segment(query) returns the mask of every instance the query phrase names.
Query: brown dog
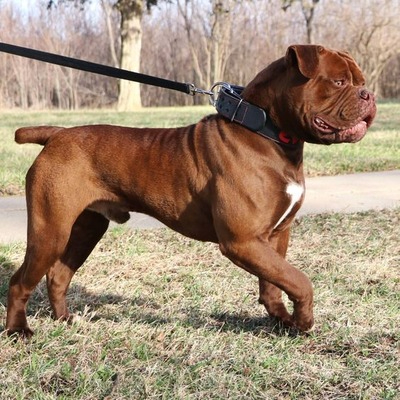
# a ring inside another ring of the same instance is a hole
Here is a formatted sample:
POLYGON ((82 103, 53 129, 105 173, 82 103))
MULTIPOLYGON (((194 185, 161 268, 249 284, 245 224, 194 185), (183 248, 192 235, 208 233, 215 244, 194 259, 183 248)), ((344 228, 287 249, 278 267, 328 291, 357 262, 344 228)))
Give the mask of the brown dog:
MULTIPOLYGON (((358 141, 364 136, 376 113, 374 96, 364 88, 364 78, 358 66, 348 54, 314 46, 289 46, 286 56, 276 61, 258 74, 244 89, 241 100, 234 104, 233 122, 220 115, 211 115, 192 126, 169 129, 139 129, 105 125, 76 127, 68 129, 57 127, 21 128, 16 133, 16 142, 21 143, 37 143, 45 146, 27 174, 26 190, 28 214, 28 233, 26 257, 21 267, 11 278, 8 299, 7 329, 9 334, 18 333, 29 338, 32 334, 26 319, 26 302, 43 275, 47 275, 48 295, 56 319, 70 318, 66 302, 66 293, 73 275, 86 259, 105 232, 110 220, 122 223, 128 220, 130 211, 147 213, 171 228, 191 238, 218 243, 223 254, 236 264, 259 278, 260 299, 270 315, 304 332, 313 326, 313 291, 309 279, 285 260, 291 222, 301 205, 304 194, 304 181, 302 165, 303 141, 324 144, 358 141), (245 126, 253 123, 251 104, 266 112, 275 126, 279 127, 277 136, 273 141, 252 132, 245 126), (291 316, 282 302, 281 290, 285 291, 295 306, 291 316)), ((223 116, 232 104, 228 98, 227 110, 219 103, 223 116)))

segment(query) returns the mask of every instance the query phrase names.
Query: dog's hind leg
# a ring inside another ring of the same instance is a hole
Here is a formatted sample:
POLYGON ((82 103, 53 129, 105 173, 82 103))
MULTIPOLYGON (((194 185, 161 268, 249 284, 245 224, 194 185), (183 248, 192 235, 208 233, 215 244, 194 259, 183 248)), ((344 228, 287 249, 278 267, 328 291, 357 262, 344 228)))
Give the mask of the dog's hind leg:
POLYGON ((107 229, 109 221, 100 214, 86 210, 75 220, 63 220, 63 228, 56 224, 50 214, 45 216, 31 212, 31 225, 35 227, 35 232, 31 231, 25 259, 21 267, 11 278, 8 296, 7 316, 6 329, 9 335, 17 333, 24 337, 30 338, 33 333, 28 325, 26 317, 26 305, 30 295, 44 275, 47 275, 47 284, 51 306, 56 319, 68 319, 68 312, 65 298, 68 287, 75 272, 81 266, 107 229), (52 226, 52 236, 47 235, 52 226), (58 226, 57 232, 54 231, 54 226, 58 226))
POLYGON ((6 329, 9 335, 17 333, 24 337, 30 338, 33 333, 29 328, 26 317, 26 304, 32 292, 43 277, 57 261, 63 253, 68 242, 72 225, 75 218, 70 220, 64 219, 62 227, 55 231, 53 226, 57 226, 56 220, 59 215, 52 210, 43 208, 34 210, 29 205, 28 200, 28 238, 27 249, 24 261, 22 265, 11 278, 8 293, 7 316, 6 329))
POLYGON ((73 275, 84 262, 107 230, 109 224, 109 220, 100 214, 89 210, 84 210, 75 222, 72 228, 70 237, 64 253, 60 259, 56 261, 47 273, 47 285, 49 298, 55 319, 69 320, 70 315, 67 307, 66 294, 73 275))

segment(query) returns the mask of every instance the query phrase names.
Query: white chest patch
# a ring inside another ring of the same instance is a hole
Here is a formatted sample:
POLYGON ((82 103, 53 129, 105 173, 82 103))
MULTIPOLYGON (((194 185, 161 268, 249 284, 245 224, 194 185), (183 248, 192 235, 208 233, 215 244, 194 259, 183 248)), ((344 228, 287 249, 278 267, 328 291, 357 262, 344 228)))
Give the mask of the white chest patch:
POLYGON ((304 187, 301 185, 297 183, 292 182, 287 185, 286 190, 286 194, 290 197, 290 201, 289 205, 287 209, 283 214, 274 227, 275 230, 289 214, 293 208, 296 203, 299 202, 304 192, 304 187))

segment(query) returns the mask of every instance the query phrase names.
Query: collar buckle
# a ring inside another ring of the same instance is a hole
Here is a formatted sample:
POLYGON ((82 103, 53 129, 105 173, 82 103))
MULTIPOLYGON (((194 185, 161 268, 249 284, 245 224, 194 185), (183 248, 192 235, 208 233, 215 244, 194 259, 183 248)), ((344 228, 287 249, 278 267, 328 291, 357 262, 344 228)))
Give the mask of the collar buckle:
POLYGON ((240 95, 241 91, 239 93, 233 89, 235 88, 239 88, 239 86, 234 86, 226 82, 217 82, 215 83, 214 83, 210 90, 210 102, 212 106, 217 107, 217 104, 220 94, 222 91, 227 92, 238 99, 241 99, 240 95))

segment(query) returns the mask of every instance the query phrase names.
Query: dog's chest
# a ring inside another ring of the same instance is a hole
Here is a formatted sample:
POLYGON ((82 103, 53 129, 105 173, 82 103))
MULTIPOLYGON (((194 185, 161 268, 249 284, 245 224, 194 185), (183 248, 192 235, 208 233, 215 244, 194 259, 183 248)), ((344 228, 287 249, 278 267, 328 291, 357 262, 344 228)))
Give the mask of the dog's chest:
POLYGON ((293 182, 289 182, 286 187, 285 192, 285 203, 288 203, 287 207, 275 225, 273 229, 277 229, 290 214, 293 210, 296 205, 301 201, 304 193, 304 185, 299 183, 293 182))

